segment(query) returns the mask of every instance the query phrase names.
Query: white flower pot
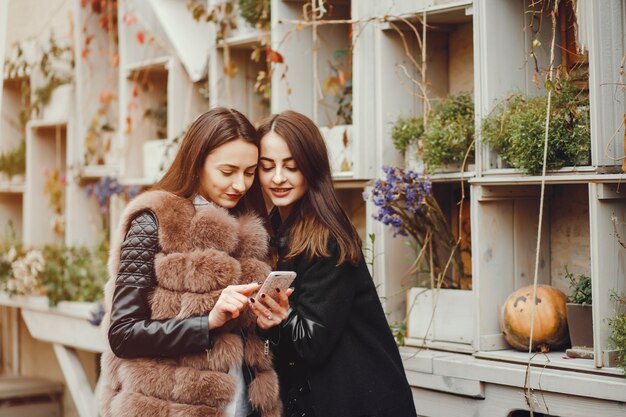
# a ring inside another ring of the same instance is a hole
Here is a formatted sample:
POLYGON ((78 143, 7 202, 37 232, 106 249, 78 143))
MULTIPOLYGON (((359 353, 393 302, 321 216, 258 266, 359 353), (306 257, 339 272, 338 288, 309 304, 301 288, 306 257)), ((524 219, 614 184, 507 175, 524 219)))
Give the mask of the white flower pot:
POLYGON ((354 175, 354 166, 352 146, 353 142, 353 132, 352 125, 337 125, 333 127, 321 127, 320 130, 325 141, 329 153, 329 157, 331 165, 331 170, 334 177, 350 177, 354 175))
POLYGON ((169 167, 176 153, 176 149, 173 145, 168 148, 169 140, 149 140, 144 143, 143 148, 143 174, 144 178, 154 182, 158 181, 169 167))
POLYGON ((42 113, 42 119, 48 121, 62 121, 67 120, 68 115, 73 107, 73 94, 74 90, 72 84, 63 84, 52 91, 49 103, 43 106, 42 113))
POLYGON ((421 173, 425 172, 425 165, 423 157, 419 153, 418 143, 410 143, 407 147, 405 151, 405 171, 411 171, 421 173))
POLYGON ((448 289, 433 289, 421 287, 414 287, 407 291, 407 308, 408 313, 407 334, 408 338, 436 342, 467 344, 472 344, 474 336, 474 298, 472 290, 448 289))

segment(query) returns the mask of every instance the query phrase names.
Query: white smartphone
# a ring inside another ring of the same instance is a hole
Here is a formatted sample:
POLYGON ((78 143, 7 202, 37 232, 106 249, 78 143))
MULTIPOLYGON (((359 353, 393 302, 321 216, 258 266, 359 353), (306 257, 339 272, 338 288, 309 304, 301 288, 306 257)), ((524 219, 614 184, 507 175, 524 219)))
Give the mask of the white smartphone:
POLYGON ((276 288, 278 288, 282 291, 286 291, 290 286, 296 277, 296 272, 292 271, 271 271, 262 285, 257 294, 263 294, 274 295, 276 292, 276 288))

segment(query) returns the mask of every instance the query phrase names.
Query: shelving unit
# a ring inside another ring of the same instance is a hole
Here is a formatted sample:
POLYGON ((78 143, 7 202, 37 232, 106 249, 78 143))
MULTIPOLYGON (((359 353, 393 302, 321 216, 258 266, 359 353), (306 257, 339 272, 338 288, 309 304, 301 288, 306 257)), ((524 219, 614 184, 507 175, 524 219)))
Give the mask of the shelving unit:
MULTIPOLYGON (((388 321, 408 323, 404 363, 421 415, 507 416, 494 393, 524 408, 520 395, 525 372, 530 372, 530 385, 551 401, 549 414, 562 415, 568 404, 576 402, 579 414, 603 416, 626 401, 622 372, 611 363, 608 320, 614 313, 610 292, 626 293, 626 173, 622 172, 626 97, 619 71, 625 52, 626 6, 622 0, 578 2, 576 37, 565 18, 557 31, 557 45, 556 64, 566 63, 575 40, 587 47, 591 128, 589 164, 549 171, 545 178, 510 168, 480 138, 481 122, 499 100, 516 91, 531 96, 547 94, 536 78, 534 61, 529 55, 533 37, 529 25, 528 0, 327 0, 316 25, 302 22, 305 8, 310 11, 313 3, 303 0, 272 0, 269 33, 250 26, 235 12, 238 27, 217 43, 214 23, 194 21, 184 0, 119 0, 115 35, 101 28, 97 16, 79 0, 67 0, 73 7, 75 66, 72 100, 62 117, 32 120, 26 125, 27 171, 23 182, 0 179, 0 234, 10 219, 22 243, 36 245, 55 243, 93 245, 102 232, 97 201, 85 194, 86 187, 110 175, 122 184, 149 187, 157 181, 177 149, 175 141, 199 114, 217 105, 236 108, 255 122, 270 114, 292 109, 311 117, 322 130, 329 152, 337 195, 360 235, 388 321), (416 255, 403 238, 394 238, 390 229, 371 217, 378 209, 362 198, 385 166, 404 164, 390 140, 392 125, 400 117, 423 115, 424 102, 414 81, 421 81, 422 52, 415 32, 421 36, 426 22, 426 93, 431 105, 450 94, 471 93, 475 107, 475 164, 461 173, 456 169, 432 173, 432 191, 455 233, 463 229, 461 249, 468 279, 459 289, 430 290, 428 283, 406 274, 416 255), (562 351, 532 357, 511 349, 504 340, 498 323, 501 305, 511 292, 533 282, 541 181, 546 187, 538 282, 569 292, 563 269, 592 276, 594 359, 565 359, 562 351), (58 167, 66 174, 64 206, 65 232, 59 237, 52 232, 42 169, 58 167), (337 118, 339 90, 332 91, 338 67, 352 83, 352 124, 337 118), (92 159, 86 158, 86 137, 98 114, 112 126, 98 145, 102 150, 92 159), (285 61, 272 63, 271 102, 263 103, 255 90, 258 73, 267 69, 268 54, 277 52, 285 61), (112 95, 109 106, 101 114, 103 93, 112 95), (258 63, 250 59, 254 48, 262 48, 258 63), (466 194, 461 214, 459 205, 461 186, 466 194), (158 117, 146 117, 146 111, 158 109, 158 117)), ((0 153, 18 146, 23 135, 20 125, 21 82, 33 83, 30 73, 3 82, 0 153)), ((547 68, 551 36, 550 19, 545 14, 535 51, 540 69, 547 68)), ((110 223, 116 225, 127 201, 117 194, 110 203, 110 223)), ((201 1, 209 10, 221 0, 201 1)))

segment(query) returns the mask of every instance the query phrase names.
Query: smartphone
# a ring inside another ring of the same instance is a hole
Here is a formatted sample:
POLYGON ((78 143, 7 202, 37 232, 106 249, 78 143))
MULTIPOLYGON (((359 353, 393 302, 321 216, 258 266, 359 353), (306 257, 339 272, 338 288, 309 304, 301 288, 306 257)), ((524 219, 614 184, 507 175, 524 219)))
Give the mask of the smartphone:
POLYGON ((267 294, 272 295, 276 293, 276 288, 278 288, 282 291, 286 291, 290 286, 296 277, 296 272, 292 271, 271 271, 262 285, 257 294, 267 294))

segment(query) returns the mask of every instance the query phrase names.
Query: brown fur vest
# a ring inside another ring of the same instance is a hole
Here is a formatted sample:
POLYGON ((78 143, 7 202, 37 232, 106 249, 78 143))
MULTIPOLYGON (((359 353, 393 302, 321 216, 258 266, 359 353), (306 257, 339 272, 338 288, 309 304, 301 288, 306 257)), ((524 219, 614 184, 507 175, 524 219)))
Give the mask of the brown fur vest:
MULTIPOLYGON (((149 208, 158 218, 160 251, 155 258, 156 285, 150 304, 153 319, 184 318, 196 315, 206 315, 213 307, 223 288, 229 285, 263 280, 271 268, 260 259, 266 259, 268 246, 267 235, 259 219, 253 216, 232 217, 225 209, 212 205, 195 209, 190 201, 162 191, 145 192, 133 200, 123 213, 116 241, 112 246, 109 261, 109 280, 105 288, 106 314, 102 330, 108 332, 111 303, 120 260, 120 248, 132 219, 140 212, 149 208)), ((263 343, 255 334, 253 313, 249 310, 220 331, 210 332, 214 346, 206 352, 165 359, 120 359, 109 350, 102 355, 102 370, 106 383, 101 396, 101 413, 103 417, 189 417, 222 416, 225 406, 234 398, 235 380, 227 373, 231 367, 240 366, 245 362, 254 372, 255 376, 247 388, 251 404, 264 417, 280 417, 282 409, 278 393, 278 379, 273 369, 271 356, 263 354, 263 343), (242 338, 240 328, 247 330, 247 337, 242 338)))

